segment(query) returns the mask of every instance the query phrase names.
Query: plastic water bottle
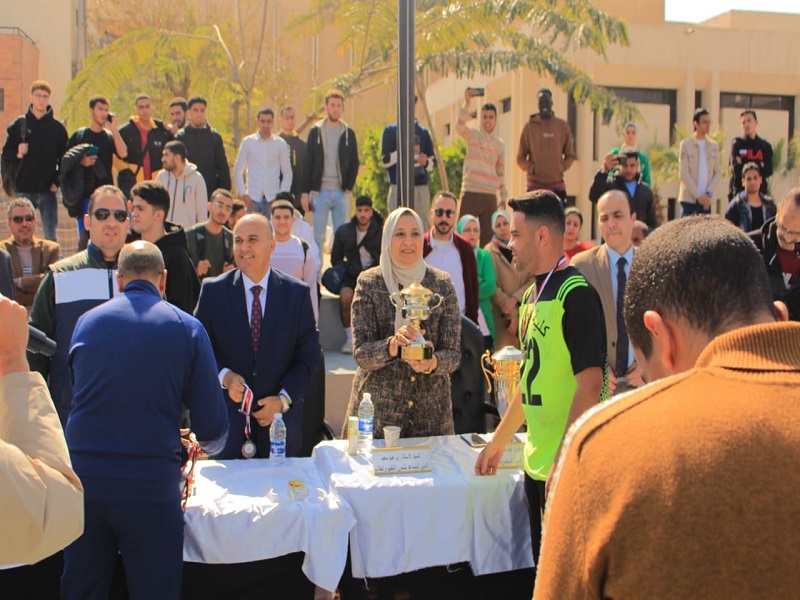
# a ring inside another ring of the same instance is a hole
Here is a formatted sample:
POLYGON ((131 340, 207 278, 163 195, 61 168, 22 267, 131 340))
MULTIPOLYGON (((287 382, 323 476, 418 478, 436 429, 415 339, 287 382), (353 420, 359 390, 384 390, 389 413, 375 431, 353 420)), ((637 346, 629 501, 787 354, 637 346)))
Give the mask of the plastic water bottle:
POLYGON ((286 453, 286 438, 287 432, 286 427, 283 421, 283 415, 280 413, 276 413, 273 421, 270 427, 270 464, 274 466, 280 466, 284 464, 286 453))
POLYGON ((370 393, 364 393, 358 409, 358 441, 359 453, 369 457, 372 453, 373 432, 374 406, 370 393))

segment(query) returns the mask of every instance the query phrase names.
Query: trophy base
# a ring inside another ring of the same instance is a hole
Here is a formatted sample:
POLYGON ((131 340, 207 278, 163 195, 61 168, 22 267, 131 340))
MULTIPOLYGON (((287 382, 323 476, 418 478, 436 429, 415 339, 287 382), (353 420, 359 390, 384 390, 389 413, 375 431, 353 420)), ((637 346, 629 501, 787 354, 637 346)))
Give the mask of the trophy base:
POLYGON ((404 360, 425 360, 433 358, 433 350, 430 346, 424 345, 417 346, 415 345, 410 345, 400 348, 400 357, 404 360))

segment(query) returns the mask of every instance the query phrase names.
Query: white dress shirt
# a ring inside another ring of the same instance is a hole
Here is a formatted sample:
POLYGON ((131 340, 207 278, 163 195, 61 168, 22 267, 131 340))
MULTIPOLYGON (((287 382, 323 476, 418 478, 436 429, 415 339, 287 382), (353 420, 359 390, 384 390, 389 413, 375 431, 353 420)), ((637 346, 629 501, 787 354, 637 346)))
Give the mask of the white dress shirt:
POLYGON ((268 138, 262 138, 258 132, 245 137, 242 141, 234 166, 234 180, 236 187, 240 194, 246 193, 254 202, 271 202, 279 191, 290 191, 292 182, 292 172, 289 145, 277 135, 273 134, 268 138), (244 176, 245 167, 247 171, 247 181, 245 185, 244 176))
MULTIPOLYGON (((606 244, 606 248, 609 261, 609 267, 612 287, 615 306, 614 310, 616 311, 616 307, 618 292, 618 268, 617 264, 620 257, 624 257, 627 261, 624 269, 626 276, 626 282, 629 275, 630 269, 634 254, 634 246, 631 244, 627 251, 621 255, 613 250, 606 244)), ((629 347, 628 351, 629 365, 632 364, 635 359, 633 352, 633 348, 629 337, 629 347)), ((612 370, 615 368, 614 365, 610 365, 612 370)))
POLYGON ((425 262, 429 265, 449 273, 457 295, 460 313, 465 315, 465 299, 466 295, 462 264, 460 255, 453 242, 453 236, 451 232, 449 241, 445 242, 437 241, 431 233, 430 239, 431 251, 425 258, 425 262))

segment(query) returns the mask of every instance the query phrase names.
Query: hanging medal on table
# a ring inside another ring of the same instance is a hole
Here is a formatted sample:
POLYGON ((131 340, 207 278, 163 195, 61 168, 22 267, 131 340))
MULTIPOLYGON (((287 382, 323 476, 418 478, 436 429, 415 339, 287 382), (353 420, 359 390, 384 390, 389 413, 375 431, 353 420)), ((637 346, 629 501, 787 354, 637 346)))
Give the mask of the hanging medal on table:
POLYGON ((241 452, 243 457, 246 459, 252 458, 256 456, 257 448, 255 442, 250 437, 251 430, 250 423, 250 414, 254 395, 251 389, 244 383, 244 392, 242 402, 238 411, 245 415, 245 426, 244 430, 246 439, 242 446, 241 452))

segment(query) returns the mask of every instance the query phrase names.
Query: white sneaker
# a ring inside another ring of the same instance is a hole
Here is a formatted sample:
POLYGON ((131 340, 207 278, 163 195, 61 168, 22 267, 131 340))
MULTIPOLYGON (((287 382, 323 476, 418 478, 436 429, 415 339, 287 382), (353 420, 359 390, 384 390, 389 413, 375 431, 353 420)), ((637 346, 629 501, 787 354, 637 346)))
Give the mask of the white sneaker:
POLYGON ((352 339, 347 339, 345 343, 341 348, 341 352, 347 354, 352 354, 353 350, 352 341, 352 339))

